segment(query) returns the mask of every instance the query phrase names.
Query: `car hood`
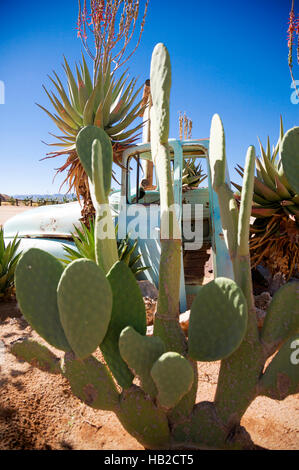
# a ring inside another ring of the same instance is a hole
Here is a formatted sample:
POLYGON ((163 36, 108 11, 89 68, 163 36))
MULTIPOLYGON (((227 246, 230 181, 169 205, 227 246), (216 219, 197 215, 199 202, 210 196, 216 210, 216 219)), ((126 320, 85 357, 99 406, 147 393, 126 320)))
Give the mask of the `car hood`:
MULTIPOLYGON (((8 220, 4 225, 4 238, 13 238, 17 233, 19 238, 71 238, 71 235, 74 231, 74 226, 80 226, 81 212, 81 206, 79 202, 74 202, 65 204, 44 206, 31 209, 17 215, 8 220)), ((113 201, 113 203, 110 202, 112 217, 117 216, 117 201, 113 201)))
POLYGON ((4 234, 5 238, 13 238, 17 233, 19 237, 31 237, 68 238, 74 230, 74 225, 76 226, 80 225, 79 220, 81 217, 81 205, 77 202, 64 204, 44 206, 38 207, 21 213, 8 220, 4 225, 4 234))

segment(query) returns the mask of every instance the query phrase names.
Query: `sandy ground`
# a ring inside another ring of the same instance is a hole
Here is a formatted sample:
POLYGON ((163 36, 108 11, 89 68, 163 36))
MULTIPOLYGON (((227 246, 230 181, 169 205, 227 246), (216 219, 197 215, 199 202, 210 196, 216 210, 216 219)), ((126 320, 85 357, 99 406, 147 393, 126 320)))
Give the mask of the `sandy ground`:
MULTIPOLYGON (((14 303, 8 306, 5 316, 0 308, 0 450, 16 449, 29 449, 142 450, 142 446, 124 430, 113 413, 91 409, 72 396, 68 383, 64 378, 47 374, 19 361, 7 351, 9 346, 13 341, 23 337, 31 337, 43 342, 20 316, 14 303)), ((281 402, 260 397, 253 402, 244 416, 241 424, 246 427, 255 443, 267 449, 286 450, 299 450, 299 395, 294 395, 281 402)), ((217 382, 219 363, 198 363, 199 383, 197 401, 213 400, 217 382)), ((25 210, 30 210, 30 207, 0 206, 0 225, 13 216, 25 210)))
POLYGON ((30 210, 31 208, 32 207, 23 206, 1 205, 0 208, 0 226, 4 224, 9 218, 13 217, 18 214, 25 211, 26 210, 30 210))
MULTIPOLYGON (((0 342, 2 346, 0 358, 0 450, 11 449, 57 449, 110 450, 143 450, 142 446, 124 430, 113 413, 91 409, 72 396, 68 382, 60 376, 52 376, 19 361, 8 352, 9 344, 22 337, 31 337, 43 342, 22 318, 18 318, 15 303, 9 307, 11 317, 0 316, 0 342)), ((292 450, 299 449, 299 395, 294 395, 281 402, 261 397, 255 400, 245 414, 242 421, 255 443, 267 449, 292 450)), ((198 363, 199 376, 198 401, 212 400, 215 392, 219 367, 218 363, 198 363)))

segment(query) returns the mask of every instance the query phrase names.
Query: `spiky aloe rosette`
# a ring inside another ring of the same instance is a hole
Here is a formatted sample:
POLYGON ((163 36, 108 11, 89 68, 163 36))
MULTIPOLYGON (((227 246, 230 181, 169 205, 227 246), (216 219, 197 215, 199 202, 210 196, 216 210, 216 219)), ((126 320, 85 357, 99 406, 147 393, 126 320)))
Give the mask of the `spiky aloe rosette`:
MULTIPOLYGON (((53 73, 54 77, 49 77, 56 90, 56 94, 44 89, 55 111, 54 115, 42 106, 37 105, 46 112, 63 135, 52 135, 58 140, 48 145, 60 148, 61 150, 49 153, 47 158, 53 158, 63 155, 67 156, 67 160, 57 171, 58 173, 67 170, 67 175, 63 183, 67 182, 70 189, 74 188, 78 197, 82 196, 86 205, 91 206, 88 184, 88 178, 82 166, 76 150, 76 138, 79 132, 84 126, 93 125, 105 130, 111 141, 113 149, 113 159, 115 163, 120 164, 120 156, 124 148, 131 145, 136 139, 138 130, 142 127, 142 123, 127 130, 142 111, 141 100, 136 101, 140 88, 136 90, 136 78, 128 81, 127 70, 118 79, 111 69, 111 58, 105 68, 99 63, 96 78, 96 83, 92 82, 89 69, 82 53, 82 62, 76 66, 76 72, 75 77, 66 59, 64 59, 64 69, 67 80, 67 93, 62 82, 55 71, 53 73)), ((93 216, 93 209, 87 206, 85 218, 93 216)))
MULTIPOLYGON (((67 257, 63 260, 62 260, 65 265, 70 264, 73 260, 84 258, 96 261, 96 250, 94 221, 90 219, 88 228, 84 223, 81 222, 81 228, 74 226, 75 231, 72 235, 76 248, 75 250, 68 245, 64 245, 63 248, 67 257)), ((138 244, 138 240, 132 241, 128 233, 125 238, 117 241, 117 244, 119 260, 125 262, 125 264, 129 266, 135 276, 148 269, 150 267, 140 266, 139 262, 142 256, 141 254, 136 255, 136 249, 138 244)), ((118 225, 115 226, 115 233, 116 239, 118 234, 118 225)))
MULTIPOLYGON (((287 280, 298 271, 299 255, 299 199, 298 190, 294 185, 299 178, 298 164, 299 160, 297 146, 299 145, 298 137, 292 149, 289 148, 290 139, 294 140, 294 132, 289 131, 284 135, 282 120, 281 119, 280 135, 277 145, 271 150, 269 137, 266 151, 260 142, 261 157, 256 159, 257 173, 254 182, 253 204, 251 214, 254 220, 251 224, 250 249, 252 266, 253 268, 263 262, 273 273, 280 272, 284 274, 287 280), (286 146, 291 164, 291 169, 287 175, 282 160, 282 152, 286 146)), ((238 164, 237 172, 243 177, 244 169, 238 164)), ((242 190, 239 185, 232 183, 237 189, 242 190)))
POLYGON ((252 401, 260 394, 280 400, 299 391, 299 367, 290 360, 293 346, 299 339, 298 283, 289 283, 277 292, 271 303, 261 335, 258 331, 253 303, 248 242, 255 160, 254 148, 250 147, 247 155, 241 204, 239 212, 233 193, 225 182, 225 151, 223 126, 218 116, 214 116, 211 129, 210 162, 213 186, 219 197, 223 226, 233 263, 236 281, 220 277, 202 287, 192 306, 188 341, 182 331, 179 322, 180 251, 181 247, 180 233, 173 208, 173 193, 168 142, 171 76, 170 59, 164 44, 158 44, 153 52, 151 72, 153 102, 152 113, 152 151, 157 170, 161 194, 161 235, 170 228, 168 237, 161 238, 161 250, 159 296, 153 336, 146 336, 145 308, 138 285, 129 268, 117 259, 117 248, 107 200, 111 182, 112 147, 105 131, 91 126, 82 129, 76 140, 79 156, 89 177, 96 211, 96 262, 84 259, 72 262, 64 271, 57 259, 37 249, 28 250, 20 259, 16 272, 17 294, 20 308, 32 327, 51 345, 65 352, 61 364, 47 348, 34 341, 17 342, 12 345, 11 353, 50 373, 62 373, 68 380, 74 394, 92 408, 114 411, 125 429, 148 449, 201 449, 205 448, 240 449, 256 447, 240 424, 241 418, 252 401), (198 384, 196 362, 222 360, 215 401, 195 403, 198 384), (99 346, 104 356, 105 364, 99 361, 94 354, 99 346), (111 231, 111 238, 103 238, 102 223, 111 231), (278 353, 265 369, 266 360, 279 349, 278 353))
POLYGON ((18 255, 17 253, 20 243, 20 239, 18 242, 18 236, 16 235, 13 240, 5 245, 4 238, 4 232, 2 227, 0 227, 0 301, 10 299, 14 291, 14 277, 15 271, 18 261, 20 257, 20 252, 18 255))
POLYGON ((197 188, 207 177, 204 173, 202 169, 201 163, 196 164, 194 160, 194 159, 191 158, 189 159, 184 160, 184 165, 183 169, 182 178, 183 189, 193 188, 197 188))

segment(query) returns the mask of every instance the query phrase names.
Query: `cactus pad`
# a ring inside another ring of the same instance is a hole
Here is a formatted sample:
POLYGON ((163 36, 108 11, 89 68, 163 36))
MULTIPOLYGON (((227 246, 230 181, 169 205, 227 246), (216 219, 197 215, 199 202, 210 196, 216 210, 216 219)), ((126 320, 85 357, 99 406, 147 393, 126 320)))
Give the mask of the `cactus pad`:
POLYGON ((215 361, 227 357, 235 351, 240 345, 246 332, 247 324, 247 303, 241 290, 234 281, 224 278, 218 278, 213 281, 203 286, 192 304, 189 328, 189 351, 190 357, 198 361, 215 361))
POLYGON ((253 189, 254 185, 255 171, 255 158, 256 160, 255 148, 252 146, 248 148, 246 159, 243 182, 240 208, 238 226, 238 256, 249 256, 249 248, 248 243, 250 227, 250 220, 252 208, 253 189))
POLYGON ((78 357, 83 359, 95 351, 105 337, 111 316, 112 302, 112 295, 110 286, 102 270, 92 261, 85 259, 80 259, 73 262, 65 269, 58 286, 58 305, 62 324, 67 338, 72 349, 78 357))
POLYGON ((209 158, 212 180, 212 185, 215 190, 223 184, 225 183, 226 161, 225 140, 225 136, 222 122, 218 114, 215 114, 212 119, 210 134, 210 141, 209 158))
POLYGON ((104 173, 103 162, 102 147, 100 141, 96 139, 92 144, 92 161, 93 183, 94 191, 96 199, 98 204, 106 204, 106 197, 104 185, 104 173))
POLYGON ((169 106, 171 83, 171 66, 169 54, 166 47, 162 43, 158 43, 155 48, 152 55, 151 68, 151 88, 153 103, 153 107, 155 111, 155 118, 156 122, 155 127, 158 134, 158 139, 160 143, 167 144, 168 142, 169 128, 169 106))
POLYGON ((260 386, 259 390, 260 394, 264 395, 277 400, 282 400, 291 394, 299 393, 299 334, 296 334, 287 340, 276 355, 272 360, 261 379, 259 386, 260 386))
POLYGON ((281 158, 283 169, 288 181, 296 193, 299 194, 299 177, 298 179, 299 171, 299 127, 294 127, 287 132, 284 137, 281 144, 281 158))
POLYGON ((103 167, 105 169, 104 176, 104 188, 106 196, 109 195, 111 187, 111 179, 113 155, 113 152, 110 139, 106 132, 102 129, 95 126, 85 126, 78 134, 76 141, 76 146, 79 158, 89 178, 93 181, 92 162, 92 145, 94 140, 96 139, 100 141, 102 149, 103 167))
POLYGON ((111 375, 106 366, 92 356, 84 360, 76 360, 72 354, 66 354, 65 357, 63 367, 63 373, 69 381, 73 394, 90 407, 103 410, 116 411, 119 403, 119 395, 111 375))
POLYGON ((283 286, 276 292, 268 309, 262 331, 261 338, 264 343, 277 345, 279 344, 293 334, 299 331, 299 282, 290 282, 283 286))
POLYGON ((191 388, 194 380, 194 375, 193 368, 187 359, 177 353, 171 352, 167 352, 158 359, 153 366, 151 371, 151 375, 155 383, 158 390, 158 401, 161 406, 167 409, 174 408, 179 402, 188 392, 191 388))
POLYGON ((43 371, 47 372, 51 374, 59 374, 62 372, 60 366, 60 360, 50 351, 44 346, 35 341, 24 339, 25 340, 14 342, 10 349, 10 352, 19 359, 27 362, 31 365, 43 371))
POLYGON ((168 422, 166 416, 161 409, 157 408, 149 398, 145 395, 143 391, 135 386, 133 386, 129 389, 124 391, 121 396, 120 403, 121 412, 117 415, 120 421, 128 432, 147 448, 155 449, 164 448, 168 445, 170 437, 168 422))
POLYGON ((188 420, 175 426, 173 430, 173 436, 176 442, 180 443, 191 442, 198 446, 201 449, 221 449, 224 445, 226 436, 226 432, 217 415, 214 404, 209 402, 201 402, 195 406, 191 415, 188 420))
POLYGON ((110 324, 106 335, 101 345, 101 350, 110 369, 120 386, 124 388, 129 388, 133 380, 133 376, 128 367, 121 357, 119 349, 119 338, 123 329, 128 326, 132 326, 140 335, 145 335, 146 331, 146 316, 144 304, 140 289, 132 272, 128 266, 123 262, 117 262, 108 274, 107 278, 111 285, 113 296, 113 305, 110 324))
POLYGON ((21 310, 24 316, 33 329, 50 344, 58 349, 65 351, 70 351, 71 349, 67 340, 61 324, 57 303, 57 287, 63 271, 63 266, 55 257, 39 249, 32 248, 24 253, 20 259, 16 269, 15 277, 16 285, 17 299, 21 310))
POLYGON ((121 333, 119 341, 119 348, 122 357, 134 374, 140 378, 143 390, 153 398, 157 395, 157 389, 151 377, 150 372, 154 363, 165 351, 165 345, 159 337, 149 337, 143 336, 138 333, 131 327, 127 327, 121 333))

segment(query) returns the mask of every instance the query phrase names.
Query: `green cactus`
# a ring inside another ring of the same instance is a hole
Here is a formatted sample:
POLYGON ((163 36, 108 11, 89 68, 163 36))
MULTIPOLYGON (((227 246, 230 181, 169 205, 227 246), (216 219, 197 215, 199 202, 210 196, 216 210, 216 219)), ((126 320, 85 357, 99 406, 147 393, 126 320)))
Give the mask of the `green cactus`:
POLYGON ((62 367, 64 376, 69 380, 73 394, 89 406, 93 408, 98 409, 114 411, 118 411, 119 401, 119 394, 112 377, 106 366, 100 362, 95 358, 91 356, 83 360, 79 360, 71 353, 66 353, 62 367))
POLYGON ((179 295, 181 260, 181 236, 174 208, 174 197, 171 176, 170 158, 168 145, 169 123, 169 104, 171 84, 171 69, 169 53, 163 44, 158 44, 153 51, 151 67, 151 89, 153 105, 151 109, 151 138, 152 156, 159 180, 160 192, 161 227, 161 256, 159 278, 159 294, 155 324, 155 334, 162 339, 168 349, 183 354, 186 350, 185 338, 179 325, 179 295))
POLYGON ((35 341, 28 339, 24 339, 24 340, 13 343, 10 350, 11 353, 20 359, 27 362, 31 365, 43 371, 53 374, 61 374, 62 372, 60 365, 60 360, 46 347, 42 345, 35 341))
POLYGON ((294 350, 299 348, 299 332, 286 341, 275 356, 260 379, 258 386, 260 395, 264 395, 277 400, 282 400, 289 395, 299 393, 299 369, 298 365, 299 353, 296 354, 294 350), (294 359, 292 358, 292 354, 294 354, 294 359))
POLYGON ((295 331, 299 331, 299 282, 292 282, 281 287, 274 296, 268 309, 267 313, 261 334, 261 339, 267 349, 269 355, 271 355, 282 342, 287 340, 295 331))
POLYGON ((151 375, 156 385, 158 392, 157 400, 162 408, 167 409, 174 408, 189 391, 191 389, 194 379, 194 375, 192 366, 189 361, 177 353, 171 352, 167 352, 160 357, 154 364, 151 370, 151 375))
POLYGON ((299 196, 299 180, 298 176, 299 172, 299 127, 294 127, 287 132, 284 137, 281 144, 281 158, 283 169, 287 179, 291 186, 296 192, 299 196))
POLYGON ((237 244, 238 216, 238 207, 233 194, 225 180, 226 168, 227 163, 226 161, 225 136, 222 122, 219 116, 215 114, 212 119, 210 134, 209 160, 211 175, 211 180, 213 188, 217 193, 220 205, 221 218, 224 236, 233 264, 236 256, 237 244))
POLYGON ((78 358, 83 359, 87 357, 94 352, 104 339, 111 319, 112 301, 112 293, 110 285, 101 269, 91 260, 83 259, 72 262, 65 270, 62 275, 58 285, 57 292, 58 306, 62 325, 69 343, 78 358))
POLYGON ((168 448, 170 441, 170 432, 167 418, 164 412, 154 404, 152 400, 139 388, 133 385, 130 389, 126 390, 121 394, 120 401, 120 411, 118 415, 120 421, 127 431, 131 434, 142 444, 146 447, 151 449, 168 448))
POLYGON ((119 337, 124 328, 130 326, 143 336, 146 332, 146 318, 145 307, 140 289, 129 267, 123 262, 117 262, 107 276, 107 278, 110 283, 113 295, 113 304, 110 324, 106 335, 101 345, 101 349, 106 361, 118 382, 124 388, 130 387, 134 377, 127 365, 122 358, 119 349, 119 337))
POLYGON ((224 278, 218 278, 202 287, 192 305, 189 327, 190 328, 189 339, 189 355, 194 359, 198 361, 214 361, 222 359, 230 355, 240 346, 246 332, 247 324, 247 303, 241 290, 234 281, 224 278))
POLYGON ((142 389, 152 398, 155 398, 158 392, 154 382, 151 376, 151 370, 154 364, 165 351, 165 346, 159 337, 149 337, 141 335, 135 331, 133 327, 127 327, 122 332, 119 339, 119 344, 120 354, 131 370, 133 374, 141 380, 142 389))
POLYGON ((139 287, 127 264, 118 261, 114 229, 110 239, 100 236, 105 212, 108 223, 112 220, 107 200, 111 177, 111 149, 104 134, 89 127, 81 131, 77 140, 78 154, 89 176, 92 196, 95 203, 97 232, 96 241, 97 263, 83 259, 70 264, 65 273, 58 260, 38 250, 30 250, 21 257, 16 270, 17 297, 23 313, 34 329, 53 346, 66 352, 61 369, 55 356, 39 344, 26 341, 12 345, 12 352, 30 363, 53 373, 60 372, 69 380, 73 393, 90 407, 114 411, 122 425, 147 449, 250 449, 255 447, 248 434, 240 425, 241 418, 252 401, 261 394, 279 400, 299 391, 298 347, 299 343, 298 304, 298 283, 287 284, 273 297, 262 332, 258 330, 253 299, 248 241, 254 177, 255 150, 250 146, 247 153, 240 210, 226 181, 225 135, 220 117, 215 115, 212 120, 209 163, 213 187, 218 196, 224 233, 234 268, 234 280, 219 278, 202 287, 192 306, 188 342, 183 333, 178 320, 181 252, 181 235, 173 204, 174 200, 171 178, 168 143, 171 72, 169 55, 164 45, 158 44, 154 50, 151 68, 152 99, 151 122, 152 152, 158 175, 161 198, 161 250, 158 306, 153 337, 146 337, 145 308, 139 287), (196 361, 222 360, 214 403, 195 403, 198 384, 196 361), (92 354, 99 345, 107 364, 99 362, 92 354), (266 360, 277 352, 265 371, 266 360))
MULTIPOLYGON (((97 263, 101 266, 106 274, 109 272, 112 267, 118 260, 118 252, 112 217, 109 207, 107 188, 105 191, 105 185, 106 173, 103 164, 102 140, 106 146, 106 139, 102 139, 101 141, 95 140, 92 145, 92 166, 95 182, 94 184, 90 184, 92 194, 94 207, 96 208, 95 229, 95 237, 96 259, 97 263)), ((110 192, 111 181, 109 185, 109 190, 110 192)), ((110 181, 111 179, 111 171, 110 173, 110 181)))
POLYGON ((103 175, 103 182, 105 197, 108 197, 111 189, 111 177, 113 156, 113 152, 110 140, 106 132, 101 128, 94 126, 88 126, 82 128, 77 137, 76 141, 77 151, 84 169, 89 178, 93 181, 92 154, 92 145, 95 139, 101 142, 102 153, 104 174, 103 175))
POLYGON ((57 287, 61 276, 63 272, 63 266, 55 257, 38 249, 32 248, 23 254, 17 266, 15 276, 17 299, 21 310, 24 316, 33 329, 50 344, 58 349, 66 351, 70 351, 71 349, 62 327, 57 302, 57 287))
POLYGON ((202 402, 195 406, 191 415, 188 420, 181 423, 179 422, 174 425, 173 434, 173 438, 179 448, 183 446, 188 448, 192 446, 192 443, 205 443, 205 445, 202 444, 201 449, 217 449, 228 448, 224 444, 226 437, 226 431, 224 426, 221 422, 217 415, 214 404, 209 402, 202 402))

